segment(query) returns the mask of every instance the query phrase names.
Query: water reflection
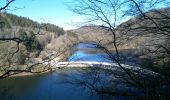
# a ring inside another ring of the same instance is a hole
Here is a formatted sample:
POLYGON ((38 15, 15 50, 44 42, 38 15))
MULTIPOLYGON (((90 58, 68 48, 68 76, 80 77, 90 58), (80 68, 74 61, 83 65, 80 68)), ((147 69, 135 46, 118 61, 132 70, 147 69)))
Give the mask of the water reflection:
POLYGON ((109 58, 108 54, 102 53, 98 53, 96 54, 90 53, 86 51, 77 51, 70 57, 69 57, 68 61, 91 61, 106 62, 114 62, 110 59, 109 58))
POLYGON ((79 43, 79 44, 73 47, 73 55, 70 56, 68 60, 69 61, 91 61, 106 62, 113 62, 112 59, 110 59, 109 55, 105 53, 105 51, 101 49, 95 47, 97 47, 97 44, 93 43, 79 43))

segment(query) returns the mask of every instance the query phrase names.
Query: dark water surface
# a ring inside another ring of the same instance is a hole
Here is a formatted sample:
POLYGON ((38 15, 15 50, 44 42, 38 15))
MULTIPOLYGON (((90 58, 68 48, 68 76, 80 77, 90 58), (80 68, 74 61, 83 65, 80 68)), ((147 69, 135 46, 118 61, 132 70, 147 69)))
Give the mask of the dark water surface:
MULTIPOLYGON (((66 82, 64 74, 70 75, 73 76, 78 75, 79 72, 83 71, 82 69, 78 68, 63 68, 65 69, 60 69, 52 73, 47 73, 45 74, 28 76, 14 77, 0 80, 0 100, 98 100, 99 98, 95 93, 91 94, 91 90, 90 92, 89 90, 72 84, 69 84, 66 82)), ((77 76, 80 78, 82 77, 77 76)))

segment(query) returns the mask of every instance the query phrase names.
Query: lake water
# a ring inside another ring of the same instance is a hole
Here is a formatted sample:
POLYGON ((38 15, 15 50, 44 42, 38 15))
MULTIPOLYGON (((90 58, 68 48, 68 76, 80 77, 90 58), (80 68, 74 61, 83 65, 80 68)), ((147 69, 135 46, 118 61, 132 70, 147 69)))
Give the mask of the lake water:
POLYGON ((74 85, 70 84, 67 83, 66 80, 65 74, 73 76, 78 75, 79 72, 83 71, 83 69, 73 68, 67 68, 65 69, 61 69, 56 71, 52 73, 49 73, 37 75, 28 76, 16 77, 9 78, 0 80, 0 100, 76 100, 90 100, 90 99, 94 100, 98 100, 100 98, 95 94, 93 92, 93 96, 91 93, 88 89, 85 89, 79 86, 74 85))
POLYGON ((113 62, 112 59, 110 59, 109 55, 104 52, 105 51, 95 47, 98 45, 94 43, 78 43, 80 44, 76 45, 77 46, 73 48, 73 55, 69 57, 68 61, 91 61, 106 62, 113 62))
MULTIPOLYGON (((67 73, 67 77, 70 76, 75 76, 81 79, 83 78, 80 74, 84 73, 87 69, 73 68, 63 68, 65 69, 60 69, 52 73, 41 74, 39 75, 25 76, 8 78, 0 80, 0 100, 98 100, 100 96, 95 93, 91 93, 93 92, 89 89, 87 88, 82 88, 82 86, 78 86, 74 84, 69 84, 67 83, 65 77, 67 73)), ((102 52, 101 50, 95 49, 95 45, 87 44, 80 43, 80 44, 76 46, 77 51, 75 51, 73 55, 69 58, 69 61, 94 61, 98 61, 111 62, 111 60, 107 59, 107 55, 102 52)))
POLYGON ((92 93, 91 92, 90 90, 82 88, 83 87, 72 84, 67 83, 65 75, 70 75, 72 76, 79 75, 78 72, 79 74, 82 70, 74 68, 67 68, 65 69, 61 69, 56 71, 52 73, 43 74, 39 75, 28 76, 18 77, 14 77, 0 80, 0 100, 76 100, 98 100, 99 98, 96 94, 92 93))
MULTIPOLYGON (((97 45, 97 44, 93 42, 91 43, 92 42, 89 42, 85 43, 79 43, 78 45, 74 46, 72 52, 73 50, 73 54, 68 58, 68 61, 91 61, 104 62, 115 63, 115 62, 112 57, 116 57, 114 51, 110 51, 110 52, 108 55, 104 50, 97 48, 96 49, 97 45)), ((123 51, 119 51, 119 56, 121 60, 121 63, 129 65, 138 66, 139 66, 139 62, 138 58, 134 55, 134 50, 121 50, 123 51)))

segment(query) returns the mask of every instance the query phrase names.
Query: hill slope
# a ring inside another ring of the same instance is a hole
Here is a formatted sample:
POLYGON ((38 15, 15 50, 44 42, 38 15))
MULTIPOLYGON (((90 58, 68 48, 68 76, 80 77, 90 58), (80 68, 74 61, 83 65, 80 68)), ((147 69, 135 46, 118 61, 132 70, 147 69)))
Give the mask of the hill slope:
POLYGON ((43 23, 41 24, 30 19, 24 17, 20 17, 12 14, 6 13, 0 13, 0 64, 0 69, 1 69, 7 66, 10 68, 12 68, 8 66, 14 65, 12 66, 26 64, 30 58, 39 58, 39 57, 41 54, 41 52, 46 50, 47 46, 53 42, 58 37, 62 36, 64 33, 64 32, 63 28, 57 26, 49 23, 43 23), (15 38, 17 39, 13 40, 11 40, 15 38))

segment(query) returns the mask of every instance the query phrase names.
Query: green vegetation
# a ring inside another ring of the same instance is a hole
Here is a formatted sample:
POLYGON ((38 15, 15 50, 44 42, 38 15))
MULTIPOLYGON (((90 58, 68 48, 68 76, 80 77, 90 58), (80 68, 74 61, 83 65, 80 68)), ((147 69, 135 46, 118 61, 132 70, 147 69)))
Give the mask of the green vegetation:
POLYGON ((55 32, 56 32, 57 35, 60 36, 58 35, 63 35, 64 33, 64 32, 63 28, 61 28, 55 25, 48 23, 43 23, 41 24, 32 20, 28 18, 23 17, 19 17, 15 15, 7 13, 0 13, 0 24, 1 22, 0 26, 2 27, 11 28, 13 26, 17 26, 29 28, 40 28, 44 30, 44 31, 55 32))
POLYGON ((10 24, 5 18, 4 20, 0 20, 0 26, 1 30, 3 28, 11 28, 10 24))
POLYGON ((53 32, 57 32, 57 36, 63 35, 64 33, 64 32, 63 28, 61 28, 53 24, 47 23, 43 23, 42 26, 44 27, 41 27, 47 31, 53 32))

